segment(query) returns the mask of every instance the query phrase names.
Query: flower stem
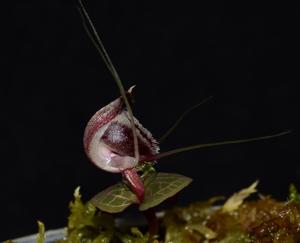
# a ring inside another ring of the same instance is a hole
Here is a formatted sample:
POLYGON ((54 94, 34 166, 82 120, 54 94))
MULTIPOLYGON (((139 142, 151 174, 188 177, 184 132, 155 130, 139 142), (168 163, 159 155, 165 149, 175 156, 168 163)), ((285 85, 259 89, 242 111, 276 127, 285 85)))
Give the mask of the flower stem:
POLYGON ((144 199, 144 195, 145 191, 144 185, 139 176, 137 172, 133 167, 132 169, 128 169, 123 171, 122 173, 129 185, 129 186, 133 192, 134 192, 137 197, 138 201, 138 203, 142 203, 144 199))
POLYGON ((148 231, 151 237, 153 237, 158 234, 159 228, 159 223, 157 217, 153 208, 151 208, 144 211, 143 212, 144 215, 148 223, 148 231))

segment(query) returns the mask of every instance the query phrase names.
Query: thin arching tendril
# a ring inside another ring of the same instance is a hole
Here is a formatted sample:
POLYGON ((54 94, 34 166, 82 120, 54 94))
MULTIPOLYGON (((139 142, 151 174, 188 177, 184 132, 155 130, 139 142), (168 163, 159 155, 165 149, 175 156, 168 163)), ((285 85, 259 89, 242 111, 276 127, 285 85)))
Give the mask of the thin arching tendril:
POLYGON ((191 107, 184 111, 171 127, 170 127, 164 135, 158 140, 160 143, 164 141, 176 128, 184 118, 187 115, 193 110, 197 108, 201 105, 207 102, 213 98, 213 96, 210 96, 206 98, 199 103, 191 107))
POLYGON ((98 33, 95 28, 93 23, 81 0, 78 0, 79 4, 79 11, 84 18, 83 17, 83 22, 84 24, 88 34, 105 64, 111 73, 118 86, 119 89, 122 97, 124 101, 128 112, 132 130, 134 143, 134 155, 137 162, 139 161, 139 157, 138 142, 137 137, 136 128, 134 124, 134 119, 132 110, 125 91, 124 87, 120 78, 108 54, 98 33), (85 18, 90 27, 95 38, 92 37, 91 32, 87 29, 85 18))
POLYGON ((113 72, 110 67, 110 66, 102 52, 97 42, 94 37, 90 31, 88 27, 84 16, 81 8, 79 7, 78 6, 78 10, 82 19, 83 26, 88 36, 92 42, 94 46, 97 50, 101 56, 106 66, 112 74, 112 72, 113 72))
POLYGON ((165 157, 175 154, 193 150, 205 148, 214 147, 223 145, 238 144, 252 142, 261 140, 265 140, 273 138, 282 136, 291 133, 291 130, 289 130, 280 133, 258 137, 245 139, 233 140, 217 142, 204 144, 198 144, 186 147, 176 149, 161 153, 157 155, 152 158, 147 158, 145 159, 150 161, 152 160, 156 160, 165 157))

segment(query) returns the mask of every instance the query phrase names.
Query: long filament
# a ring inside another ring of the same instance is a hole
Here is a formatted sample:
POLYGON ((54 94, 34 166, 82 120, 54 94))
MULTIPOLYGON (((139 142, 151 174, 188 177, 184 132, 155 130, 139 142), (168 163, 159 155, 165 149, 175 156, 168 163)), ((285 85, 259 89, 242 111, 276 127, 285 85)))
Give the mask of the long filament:
POLYGON ((152 157, 149 157, 143 158, 143 161, 151 161, 163 158, 172 155, 188 151, 205 148, 220 146, 224 145, 237 144, 246 143, 256 141, 269 139, 282 136, 291 133, 291 129, 283 132, 271 135, 264 136, 252 138, 235 140, 224 141, 211 143, 203 144, 198 144, 186 147, 175 149, 165 152, 159 154, 152 157))
POLYGON ((137 136, 136 129, 134 123, 134 119, 132 109, 129 102, 122 82, 109 56, 99 35, 95 28, 93 23, 81 0, 78 0, 79 4, 78 9, 82 17, 84 27, 89 37, 93 43, 104 62, 107 67, 108 68, 117 84, 120 91, 122 97, 125 102, 126 107, 128 112, 132 130, 134 143, 134 153, 136 161, 139 161, 139 153, 137 136), (87 27, 87 23, 93 32, 91 33, 87 27), (92 35, 93 33, 94 37, 92 35))
POLYGON ((210 96, 206 98, 199 103, 196 104, 184 111, 180 116, 175 122, 167 131, 160 139, 159 137, 159 141, 160 143, 162 142, 171 134, 184 118, 186 116, 192 111, 197 108, 201 105, 207 102, 213 98, 213 96, 210 96))

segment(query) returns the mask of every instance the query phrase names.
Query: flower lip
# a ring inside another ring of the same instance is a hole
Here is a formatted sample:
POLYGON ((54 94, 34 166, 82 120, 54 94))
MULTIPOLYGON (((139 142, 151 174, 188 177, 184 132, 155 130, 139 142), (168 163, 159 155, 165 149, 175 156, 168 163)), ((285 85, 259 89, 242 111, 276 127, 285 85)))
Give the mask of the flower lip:
POLYGON ((120 113, 121 113, 124 105, 122 100, 123 99, 119 98, 110 103, 106 106, 102 108, 94 114, 87 124, 86 128, 85 128, 83 141, 85 150, 88 155, 89 147, 89 146, 93 137, 95 134, 99 129, 107 124, 120 113))
MULTIPOLYGON (((95 113, 88 123, 85 130, 83 139, 85 152, 91 161, 98 167, 104 170, 115 173, 119 173, 127 169, 135 168, 139 161, 136 161, 134 154, 134 147, 133 136, 130 119, 122 98, 118 98, 95 113)), ((138 147, 141 161, 145 158, 151 158, 158 154, 159 148, 158 143, 147 129, 142 126, 136 118, 134 118, 134 122, 138 141, 138 147)))

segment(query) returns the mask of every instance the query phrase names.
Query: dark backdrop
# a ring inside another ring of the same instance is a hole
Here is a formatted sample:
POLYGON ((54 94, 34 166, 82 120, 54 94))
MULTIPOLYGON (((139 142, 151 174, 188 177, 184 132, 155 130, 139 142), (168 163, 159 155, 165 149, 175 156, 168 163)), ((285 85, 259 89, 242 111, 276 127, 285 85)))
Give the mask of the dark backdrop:
MULTIPOLYGON (((184 110, 211 95, 215 98, 191 113, 161 146, 162 151, 191 144, 258 136, 294 129, 294 133, 284 137, 249 144, 226 146, 185 153, 158 161, 157 168, 162 171, 177 172, 194 178, 194 182, 182 194, 180 202, 185 203, 215 195, 228 195, 248 185, 256 179, 260 179, 259 191, 265 194, 271 194, 280 199, 286 199, 288 184, 293 182, 300 187, 300 170, 296 156, 296 116, 298 112, 296 83, 299 79, 298 72, 298 11, 294 6, 282 5, 234 5, 229 3, 210 1, 190 1, 177 3, 132 1, 90 1, 86 4, 126 88, 136 83, 134 114, 157 137, 161 136, 184 110)), ((73 1, 44 1, 26 1, 14 2, 9 22, 9 53, 7 57, 9 76, 2 81, 1 95, 3 107, 1 111, 1 166, 0 170, 1 200, 1 240, 35 232, 37 219, 44 221, 48 229, 65 226, 68 213, 68 203, 72 198, 74 188, 79 185, 86 200, 99 191, 120 179, 120 175, 112 174, 99 170, 89 162, 83 151, 82 138, 85 125, 93 113, 119 95, 117 87, 85 33, 73 1)))

